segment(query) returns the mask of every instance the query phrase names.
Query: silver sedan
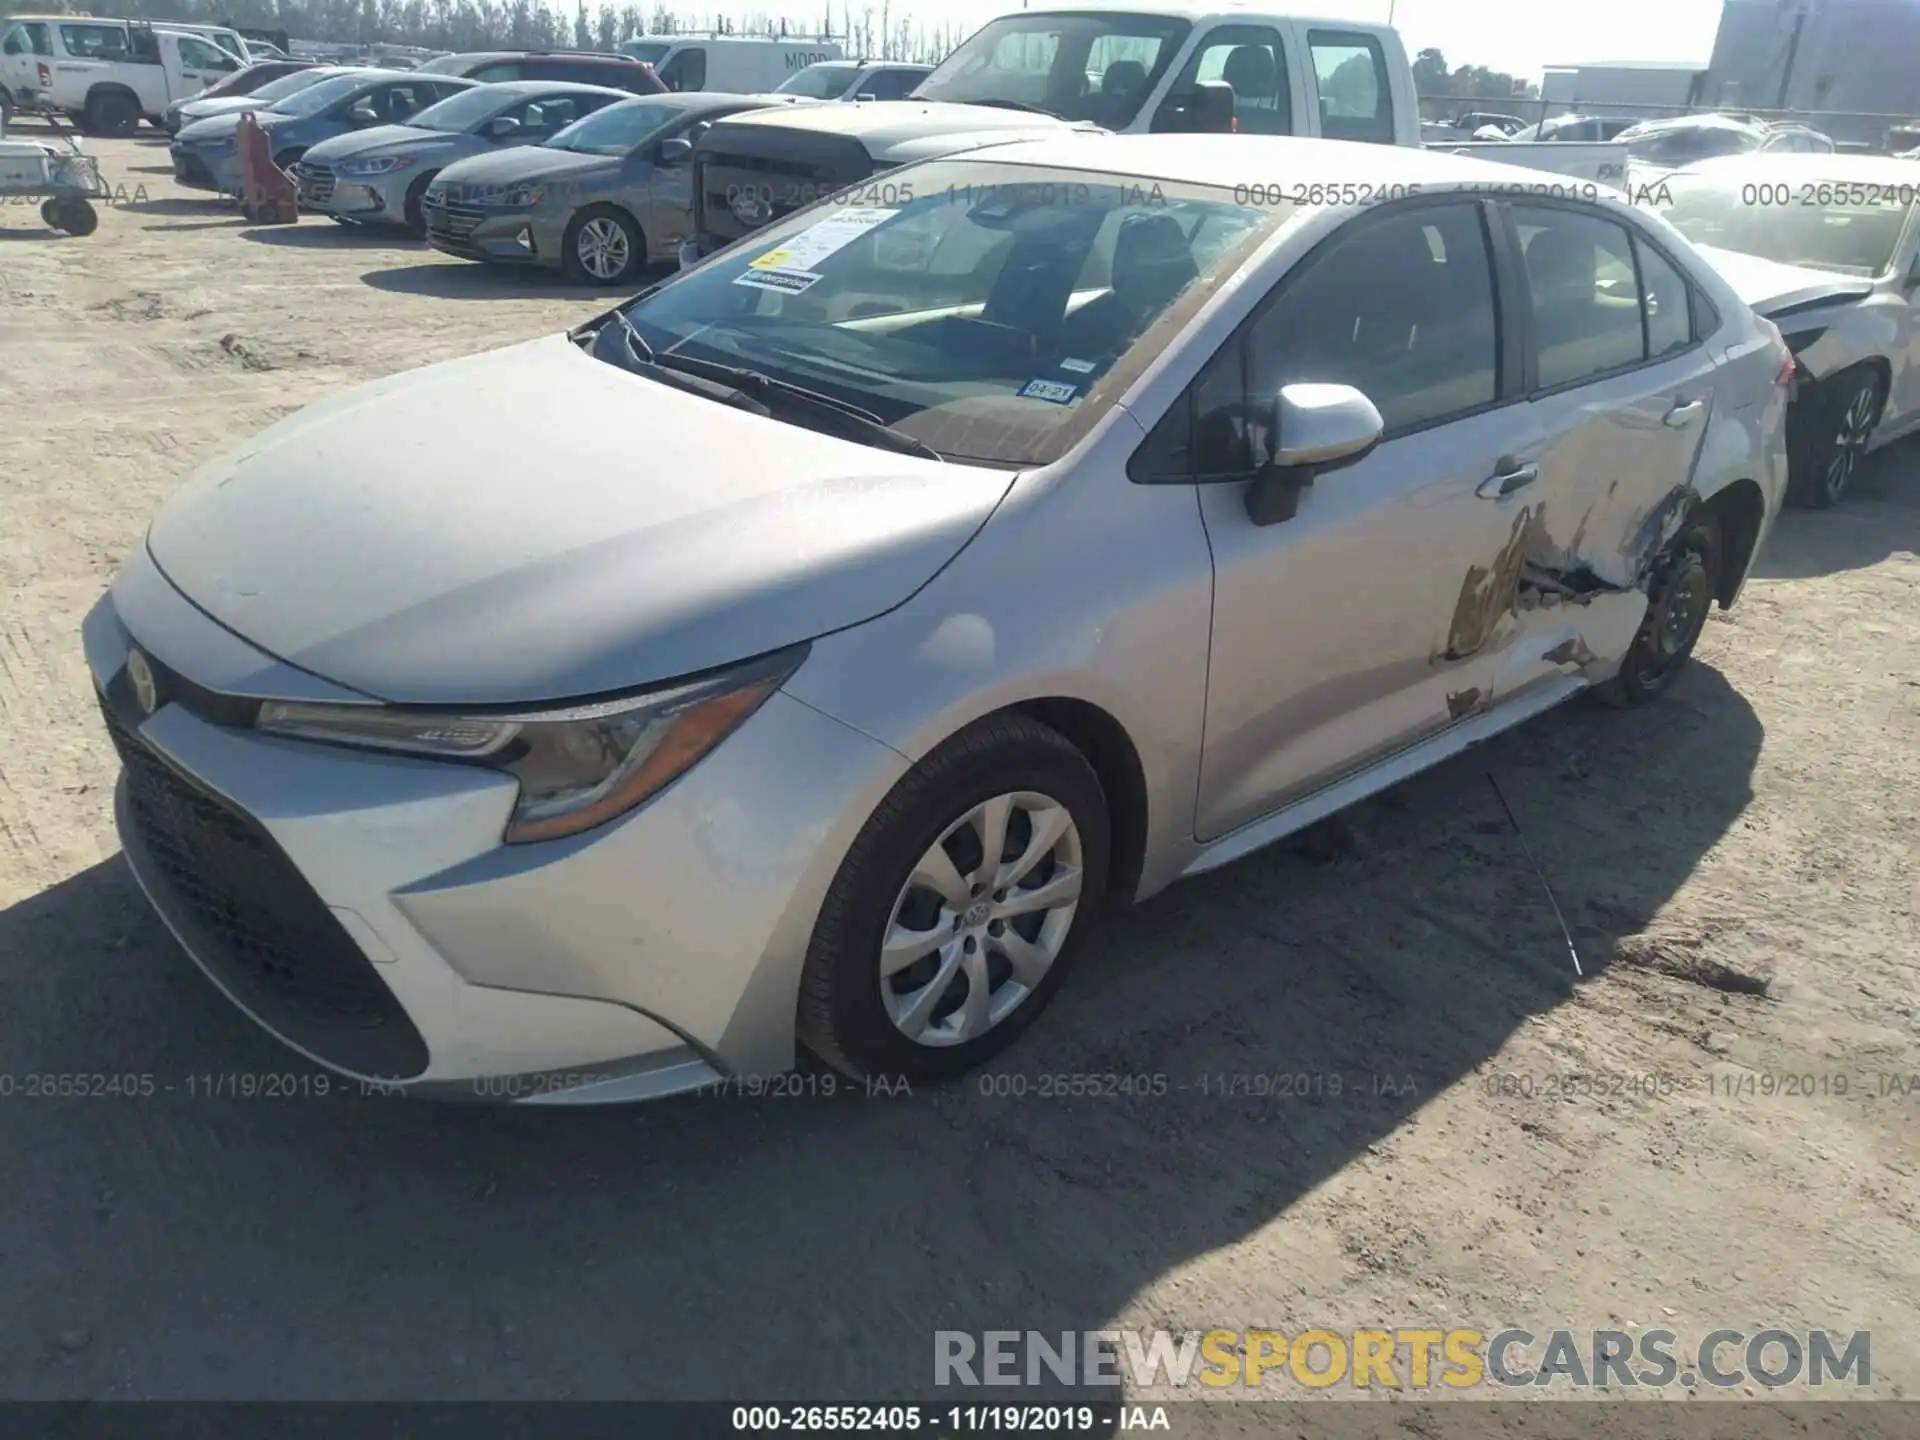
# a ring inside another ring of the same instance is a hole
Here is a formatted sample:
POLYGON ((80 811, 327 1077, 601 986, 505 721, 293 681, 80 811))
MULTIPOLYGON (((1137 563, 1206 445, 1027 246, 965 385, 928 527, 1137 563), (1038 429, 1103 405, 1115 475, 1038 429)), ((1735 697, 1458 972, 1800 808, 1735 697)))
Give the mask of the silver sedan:
POLYGON ((302 207, 350 222, 403 225, 424 234, 421 201, 429 185, 445 166, 477 156, 546 142, 581 118, 631 97, 629 92, 594 85, 549 81, 519 81, 477 86, 434 104, 400 124, 379 126, 335 137, 309 148, 293 168, 302 207))
POLYGON ((1827 507, 1842 499, 1865 454, 1920 429, 1920 175, 1911 164, 1895 158, 1845 155, 1762 155, 1715 162, 1669 176, 1653 193, 1667 215, 1756 311, 1777 321, 1797 359, 1797 388, 1789 415, 1793 499, 1808 506, 1827 507))
POLYGON ((1232 860, 1588 690, 1620 706, 1651 702, 1682 674, 1711 608, 1735 603, 1784 490, 1787 348, 1669 224, 1620 200, 1509 200, 1505 167, 1409 149, 1366 149, 1374 205, 1294 205, 1289 194, 1340 195, 1360 146, 1315 140, 1167 135, 1028 142, 898 169, 884 199, 851 197, 797 213, 576 330, 404 374, 307 408, 199 471, 165 506, 83 628, 86 654, 124 770, 116 807, 127 858, 154 905, 217 985, 283 1041, 344 1074, 540 1103, 641 1098, 789 1068, 800 1043, 854 1076, 950 1077, 999 1053, 1057 993, 1108 899, 1137 899, 1232 860))

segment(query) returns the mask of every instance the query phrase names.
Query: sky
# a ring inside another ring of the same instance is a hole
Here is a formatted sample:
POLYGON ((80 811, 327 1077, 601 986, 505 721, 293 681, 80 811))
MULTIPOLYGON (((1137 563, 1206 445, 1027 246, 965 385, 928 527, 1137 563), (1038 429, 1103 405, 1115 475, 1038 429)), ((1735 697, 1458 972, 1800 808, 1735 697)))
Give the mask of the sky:
MULTIPOLYGON (((1720 0, 1606 0, 1603 5, 1574 0, 1268 0, 1275 11, 1383 21, 1391 14, 1412 56, 1422 48, 1439 47, 1450 65, 1478 64, 1537 82, 1545 65, 1579 62, 1634 60, 1705 62, 1710 58, 1720 11, 1720 0)), ((969 30, 1017 5, 1019 0, 888 0, 896 24, 901 14, 932 31, 950 23, 969 30)), ((763 0, 738 8, 809 17, 820 14, 820 0, 763 0)), ((704 13, 712 0, 681 0, 678 8, 704 13)), ((836 22, 847 0, 831 0, 836 22)), ((880 0, 870 0, 877 25, 880 0)), ((852 0, 857 13, 863 0, 852 0)))

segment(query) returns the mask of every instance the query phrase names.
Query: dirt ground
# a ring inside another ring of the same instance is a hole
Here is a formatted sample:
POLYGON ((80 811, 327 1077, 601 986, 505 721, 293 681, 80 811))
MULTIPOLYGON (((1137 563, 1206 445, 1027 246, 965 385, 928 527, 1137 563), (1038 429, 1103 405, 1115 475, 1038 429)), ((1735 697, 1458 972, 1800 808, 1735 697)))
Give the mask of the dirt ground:
POLYGON ((995 1072, 1029 1094, 986 1096, 975 1083, 900 1098, 685 1100, 589 1113, 510 1111, 369 1098, 214 1100, 193 1076, 307 1072, 208 986, 143 904, 119 858, 109 811, 115 767, 80 656, 79 623, 160 501, 195 466, 307 401, 395 370, 551 331, 591 314, 597 298, 552 280, 495 276, 392 237, 355 235, 322 220, 262 230, 174 185, 159 141, 95 142, 119 202, 90 239, 53 238, 32 208, 0 206, 0 1093, 0 1394, 12 1397, 863 1398, 931 1393, 933 1330, 1473 1325, 1497 1329, 1871 1330, 1871 1398, 1920 1397, 1920 1023, 1913 984, 1920 915, 1920 450, 1883 452, 1843 509, 1786 515, 1740 607, 1714 618, 1698 664, 1662 705, 1624 716, 1577 703, 1379 799, 1303 844, 1263 853, 1114 917, 1052 1011, 995 1072), (1042 1075, 1164 1075, 1161 1095, 1040 1099, 1042 1075), (150 1097, 37 1098, 26 1076, 151 1075, 150 1097), (1488 778, 1491 771, 1552 882, 1588 974, 1576 981, 1558 925, 1488 778))

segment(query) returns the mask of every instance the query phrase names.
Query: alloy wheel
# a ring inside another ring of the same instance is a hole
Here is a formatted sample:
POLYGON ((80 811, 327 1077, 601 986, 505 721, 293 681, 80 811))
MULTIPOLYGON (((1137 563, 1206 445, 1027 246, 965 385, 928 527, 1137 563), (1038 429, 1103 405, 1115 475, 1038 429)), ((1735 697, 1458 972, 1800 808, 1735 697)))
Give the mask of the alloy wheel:
POLYGON ((576 250, 583 269, 597 280, 614 281, 626 270, 631 258, 631 249, 627 235, 618 222, 608 216, 599 216, 588 220, 581 226, 576 243, 576 250))
POLYGON ((1831 502, 1840 499, 1858 468, 1874 426, 1877 397, 1872 385, 1862 385, 1841 417, 1822 483, 1826 498, 1831 502))
POLYGON ((917 862, 893 905, 878 959, 878 974, 886 1013, 899 1033, 919 1045, 942 1047, 969 1043, 1003 1023, 1036 991, 1061 953, 1079 907, 1084 871, 1083 840, 1066 806, 1044 793, 1021 791, 1000 794, 975 806, 951 824, 917 862))

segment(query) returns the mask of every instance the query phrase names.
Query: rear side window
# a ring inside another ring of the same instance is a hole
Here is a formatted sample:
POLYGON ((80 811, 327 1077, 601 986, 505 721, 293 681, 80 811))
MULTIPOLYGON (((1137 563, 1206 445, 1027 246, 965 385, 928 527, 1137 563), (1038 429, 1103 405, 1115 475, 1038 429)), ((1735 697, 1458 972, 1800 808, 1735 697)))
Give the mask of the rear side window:
POLYGON ((1689 287, 1680 272, 1658 252, 1636 236, 1632 244, 1638 263, 1643 307, 1646 321, 1646 357, 1654 359, 1688 348, 1693 340, 1689 287))
POLYGON ((1520 237, 1533 312, 1533 328, 1538 361, 1537 385, 1543 389, 1576 383, 1644 360, 1646 353, 1642 302, 1631 240, 1625 228, 1610 220, 1572 209, 1515 206, 1511 213, 1520 237))
POLYGON ((1319 98, 1322 133, 1327 138, 1385 144, 1394 143, 1395 131, 1390 82, 1383 51, 1376 37, 1360 33, 1314 30, 1309 32, 1308 42, 1319 98))
POLYGON ((130 48, 126 30, 120 26, 64 24, 59 27, 62 42, 68 54, 78 58, 113 60, 130 58, 130 48))
POLYGON ((522 67, 518 62, 502 62, 485 66, 474 72, 468 77, 482 83, 499 83, 523 78, 522 67))
POLYGON ((31 54, 50 57, 53 53, 48 26, 43 22, 21 22, 8 31, 2 48, 6 54, 31 54))

